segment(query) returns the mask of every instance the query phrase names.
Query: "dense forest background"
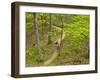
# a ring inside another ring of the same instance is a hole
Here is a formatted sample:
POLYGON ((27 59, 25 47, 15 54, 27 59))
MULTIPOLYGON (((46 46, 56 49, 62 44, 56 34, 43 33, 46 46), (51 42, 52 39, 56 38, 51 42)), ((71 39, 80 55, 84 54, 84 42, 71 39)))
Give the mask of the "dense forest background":
POLYGON ((26 15, 26 65, 27 67, 38 66, 45 66, 50 65, 48 66, 61 65, 73 65, 84 64, 88 64, 89 62, 89 21, 89 15, 82 15, 76 14, 78 15, 72 14, 64 14, 40 13, 34 13, 26 12, 25 17, 26 15))

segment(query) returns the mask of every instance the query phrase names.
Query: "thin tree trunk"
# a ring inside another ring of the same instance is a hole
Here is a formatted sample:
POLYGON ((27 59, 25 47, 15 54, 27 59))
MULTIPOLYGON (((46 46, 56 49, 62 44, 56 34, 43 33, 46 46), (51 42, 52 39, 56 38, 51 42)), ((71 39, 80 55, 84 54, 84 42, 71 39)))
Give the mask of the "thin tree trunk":
POLYGON ((41 26, 42 33, 42 37, 45 41, 44 31, 44 27, 43 16, 41 16, 41 21, 42 19, 41 26))
POLYGON ((49 14, 50 20, 49 32, 48 40, 48 44, 50 44, 52 42, 51 38, 52 26, 52 16, 53 15, 49 14))
MULTIPOLYGON (((58 17, 56 13, 56 27, 58 27, 58 17)), ((56 37, 57 35, 57 29, 56 31, 56 37)))
POLYGON ((62 30, 61 28, 61 35, 60 44, 59 53, 59 57, 61 54, 61 50, 62 42, 63 32, 64 22, 63 15, 61 18, 61 26, 62 30))
POLYGON ((61 25, 62 23, 61 29, 62 27, 61 34, 61 38, 60 47, 62 43, 63 32, 64 22, 63 15, 61 18, 61 25))
POLYGON ((42 58, 42 54, 40 44, 39 34, 38 30, 37 21, 37 17, 36 13, 33 13, 34 19, 34 31, 36 36, 36 40, 38 49, 39 58, 41 59, 42 58))

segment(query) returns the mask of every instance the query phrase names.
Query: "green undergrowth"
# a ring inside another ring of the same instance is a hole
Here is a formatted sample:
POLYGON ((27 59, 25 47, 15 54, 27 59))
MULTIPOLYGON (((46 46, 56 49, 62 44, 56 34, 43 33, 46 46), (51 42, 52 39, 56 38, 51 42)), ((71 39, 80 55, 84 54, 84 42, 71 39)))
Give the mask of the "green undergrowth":
MULTIPOLYGON (((48 59, 50 56, 51 58, 51 55, 53 52, 54 41, 56 41, 60 36, 61 29, 59 27, 53 26, 52 33, 51 32, 52 39, 52 43, 50 44, 48 44, 47 40, 42 40, 42 38, 40 42, 42 45, 41 44, 41 49, 43 56, 43 58, 41 63, 42 63, 48 59)), ((26 52, 26 60, 27 58, 26 62, 27 66, 31 66, 32 65, 33 66, 38 65, 39 61, 38 60, 39 57, 38 54, 39 56, 38 51, 37 45, 32 46, 34 47, 29 48, 26 52)), ((42 37, 40 34, 40 39, 42 37)))

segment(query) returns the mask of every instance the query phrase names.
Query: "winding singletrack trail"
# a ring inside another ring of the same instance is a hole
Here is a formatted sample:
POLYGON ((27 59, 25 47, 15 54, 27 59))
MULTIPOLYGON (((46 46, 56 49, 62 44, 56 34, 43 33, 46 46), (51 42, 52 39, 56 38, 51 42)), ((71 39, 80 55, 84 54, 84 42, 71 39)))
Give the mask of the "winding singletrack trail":
MULTIPOLYGON (((53 62, 57 57, 59 53, 58 52, 58 46, 60 46, 61 40, 62 40, 65 38, 65 32, 63 31, 62 39, 61 38, 60 36, 56 41, 53 41, 58 43, 59 44, 54 44, 53 49, 54 47, 54 51, 52 55, 49 59, 44 62, 45 67, 46 66, 53 62)), ((60 30, 62 29, 58 27, 57 27, 56 28, 60 30)))

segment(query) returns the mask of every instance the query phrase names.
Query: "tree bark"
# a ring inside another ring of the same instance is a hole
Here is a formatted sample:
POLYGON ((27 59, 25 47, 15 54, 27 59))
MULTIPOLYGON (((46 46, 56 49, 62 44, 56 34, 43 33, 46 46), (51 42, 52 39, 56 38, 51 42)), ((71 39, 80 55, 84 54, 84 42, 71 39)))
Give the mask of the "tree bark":
MULTIPOLYGON (((56 13, 56 27, 60 26, 58 24, 58 17, 56 13)), ((57 36, 57 32, 56 30, 56 34, 57 36)))
POLYGON ((62 15, 61 20, 61 25, 62 23, 61 28, 62 28, 61 33, 61 40, 60 45, 61 47, 62 41, 63 31, 64 23, 64 19, 62 15))
POLYGON ((42 23, 41 21, 41 27, 42 35, 42 39, 45 40, 45 38, 44 27, 43 15, 42 14, 41 19, 42 23))
POLYGON ((36 13, 33 13, 34 19, 34 31, 36 36, 36 40, 38 49, 39 58, 41 59, 42 58, 42 54, 40 44, 39 34, 38 30, 37 21, 37 17, 36 13))
POLYGON ((53 15, 49 14, 50 20, 49 31, 48 42, 49 45, 52 41, 51 38, 52 26, 52 16, 53 15))

